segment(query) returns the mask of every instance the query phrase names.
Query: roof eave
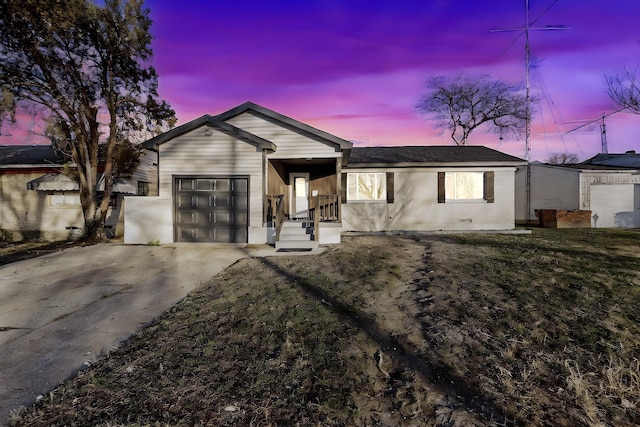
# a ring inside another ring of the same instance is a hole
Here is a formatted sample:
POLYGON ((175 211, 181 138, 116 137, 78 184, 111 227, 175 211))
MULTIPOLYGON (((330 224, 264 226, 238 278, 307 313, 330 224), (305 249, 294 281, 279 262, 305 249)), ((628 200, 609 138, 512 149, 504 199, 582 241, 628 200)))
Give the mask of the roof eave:
POLYGON ((156 151, 157 151, 158 146, 163 144, 179 136, 196 129, 204 125, 213 118, 209 115, 204 115, 200 117, 152 138, 143 143, 143 147, 156 151))
POLYGON ((424 168, 449 167, 457 168, 464 167, 511 167, 526 166, 528 163, 506 161, 506 162, 443 162, 399 162, 393 163, 373 162, 369 163, 365 162, 361 163, 349 163, 345 168, 403 168, 420 167, 424 168))
POLYGON ((64 166, 61 164, 15 164, 11 165, 0 165, 0 169, 37 169, 57 168, 61 168, 64 166))
POLYGON ((157 151, 159 146, 180 136, 204 126, 210 127, 238 139, 242 140, 251 144, 262 150, 268 150, 275 151, 275 146, 273 143, 218 119, 210 115, 204 115, 187 123, 155 137, 145 142, 143 146, 149 150, 157 151))

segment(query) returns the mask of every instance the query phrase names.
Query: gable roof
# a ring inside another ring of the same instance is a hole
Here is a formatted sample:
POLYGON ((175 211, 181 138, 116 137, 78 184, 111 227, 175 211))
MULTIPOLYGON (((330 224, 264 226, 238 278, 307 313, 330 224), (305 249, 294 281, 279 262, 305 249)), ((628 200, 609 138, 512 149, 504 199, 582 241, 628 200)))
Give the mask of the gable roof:
POLYGON ((54 166, 59 166, 64 163, 64 157, 60 154, 56 153, 50 145, 0 145, 0 167, 13 167, 54 166))
POLYGON ((635 151, 630 151, 623 154, 613 154, 601 153, 581 163, 580 165, 594 165, 621 168, 640 169, 640 154, 635 153, 635 151))
POLYGON ((494 164, 508 166, 519 166, 527 164, 526 160, 521 159, 484 146, 387 146, 385 147, 354 147, 351 151, 349 166, 353 167, 357 165, 368 166, 413 166, 439 166, 482 165, 494 164))
POLYGON ((216 117, 207 114, 148 140, 143 145, 146 149, 155 150, 157 146, 167 142, 179 136, 196 129, 205 126, 213 128, 235 138, 243 141, 262 149, 271 150, 275 150, 275 145, 269 141, 241 129, 237 127, 220 120, 216 117))
POLYGON ((244 113, 248 113, 307 137, 332 146, 338 151, 351 149, 353 144, 351 142, 338 137, 281 114, 252 102, 246 102, 238 106, 220 114, 214 117, 220 120, 225 121, 244 113))

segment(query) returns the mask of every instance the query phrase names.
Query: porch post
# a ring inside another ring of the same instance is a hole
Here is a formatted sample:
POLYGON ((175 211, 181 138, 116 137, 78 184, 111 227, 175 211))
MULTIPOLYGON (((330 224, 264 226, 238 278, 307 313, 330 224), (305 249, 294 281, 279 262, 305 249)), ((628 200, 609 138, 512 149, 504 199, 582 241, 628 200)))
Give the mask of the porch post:
POLYGON ((263 172, 262 193, 263 205, 262 220, 263 226, 268 227, 267 221, 268 219, 268 204, 267 195, 269 194, 268 189, 268 182, 269 170, 268 163, 269 161, 265 150, 263 150, 263 165, 262 163, 263 172))
POLYGON ((338 222, 342 223, 341 215, 341 211, 342 199, 341 201, 342 187, 341 166, 342 158, 340 157, 336 159, 336 182, 337 180, 336 186, 337 192, 336 190, 337 196, 337 210, 336 210, 338 222))
POLYGON ((316 196, 312 196, 315 200, 315 205, 316 207, 314 211, 314 219, 313 217, 314 225, 314 229, 315 241, 319 242, 320 240, 320 212, 319 195, 314 195, 316 196))

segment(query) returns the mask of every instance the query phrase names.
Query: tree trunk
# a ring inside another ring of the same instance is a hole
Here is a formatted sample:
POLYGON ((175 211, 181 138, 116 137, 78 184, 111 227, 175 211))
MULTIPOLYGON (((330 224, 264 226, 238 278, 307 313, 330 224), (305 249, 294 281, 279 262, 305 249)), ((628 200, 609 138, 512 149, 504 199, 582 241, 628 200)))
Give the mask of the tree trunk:
MULTIPOLYGON (((104 180, 103 197, 98 207, 97 217, 99 215, 104 232, 104 225, 110 204, 113 186, 113 178, 114 156, 118 141, 117 136, 117 119, 116 102, 113 96, 109 95, 106 96, 107 100, 107 107, 110 114, 109 131, 109 135, 107 141, 107 151, 104 166, 104 180)), ((113 94, 113 91, 108 92, 113 94)))
POLYGON ((98 165, 98 154, 99 132, 97 118, 98 107, 91 107, 86 114, 86 124, 88 128, 85 132, 76 132, 77 138, 72 147, 72 154, 77 166, 79 182, 80 198, 84 219, 83 239, 94 239, 103 233, 104 220, 100 214, 97 203, 98 165))

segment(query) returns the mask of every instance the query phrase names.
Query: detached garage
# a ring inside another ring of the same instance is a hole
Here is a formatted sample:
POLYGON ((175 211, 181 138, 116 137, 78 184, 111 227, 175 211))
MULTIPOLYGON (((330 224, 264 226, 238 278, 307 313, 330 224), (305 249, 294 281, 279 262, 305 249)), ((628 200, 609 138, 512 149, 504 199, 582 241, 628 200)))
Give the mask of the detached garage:
MULTIPOLYGON (((623 228, 634 227, 634 217, 640 213, 637 192, 634 188, 640 187, 640 169, 634 169, 588 164, 564 165, 551 165, 534 162, 530 165, 530 219, 536 219, 535 210, 572 210, 591 211, 591 227, 618 227, 623 228)), ((526 168, 521 168, 516 173, 516 222, 526 223, 526 168)))
POLYGON ((592 208, 595 212, 593 216, 594 227, 609 228, 640 228, 640 183, 622 183, 620 184, 593 184, 591 187, 591 204, 592 208))

